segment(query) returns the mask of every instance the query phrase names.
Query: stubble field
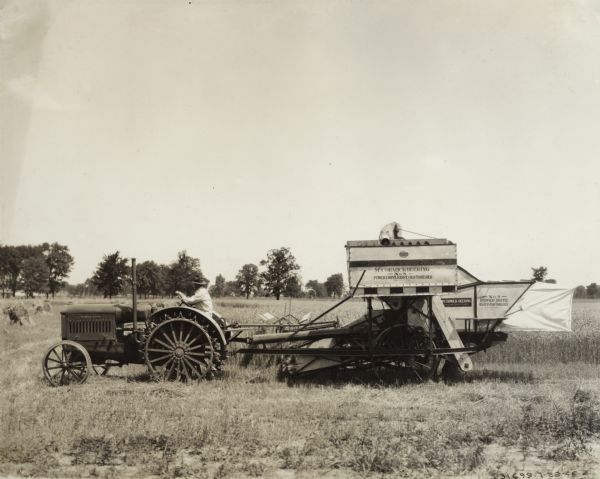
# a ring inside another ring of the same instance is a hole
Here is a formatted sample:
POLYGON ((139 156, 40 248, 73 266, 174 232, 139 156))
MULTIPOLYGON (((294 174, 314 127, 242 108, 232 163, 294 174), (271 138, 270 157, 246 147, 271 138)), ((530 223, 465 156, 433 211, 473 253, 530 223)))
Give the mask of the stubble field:
MULTIPOLYGON (((40 365, 43 352, 60 337, 59 311, 62 305, 55 303, 53 312, 34 316, 35 326, 2 326, 0 341, 0 476, 71 477, 279 477, 283 478, 324 477, 499 477, 574 477, 600 477, 600 302, 574 302, 572 334, 513 334, 507 343, 473 357, 477 369, 464 382, 450 385, 442 383, 400 384, 373 375, 327 383, 306 382, 292 386, 276 381, 276 365, 260 357, 244 368, 236 356, 230 358, 220 379, 189 385, 150 381, 141 365, 114 369, 105 377, 92 377, 85 385, 51 388, 44 383, 40 365)), ((282 300, 216 300, 216 308, 231 321, 254 322, 261 311, 281 315, 291 304, 282 300)), ((293 314, 318 313, 333 303, 326 301, 293 300, 293 314)), ((343 323, 363 313, 365 304, 353 300, 334 313, 343 323)))

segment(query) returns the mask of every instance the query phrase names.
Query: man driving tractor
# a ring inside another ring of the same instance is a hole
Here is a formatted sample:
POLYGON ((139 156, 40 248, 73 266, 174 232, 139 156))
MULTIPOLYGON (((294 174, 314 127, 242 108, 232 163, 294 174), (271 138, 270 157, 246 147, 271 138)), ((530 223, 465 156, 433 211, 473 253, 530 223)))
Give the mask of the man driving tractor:
POLYGON ((227 326, 227 322, 221 315, 214 311, 212 300, 207 288, 210 280, 204 279, 191 282, 198 287, 192 296, 187 296, 180 291, 176 291, 175 293, 183 303, 198 310, 203 313, 209 318, 216 320, 222 328, 227 326))
POLYGON ((187 296, 179 290, 174 293, 187 305, 199 310, 204 313, 211 319, 213 315, 213 306, 211 298, 207 288, 209 281, 210 280, 204 279, 197 281, 192 281, 194 285, 199 286, 192 296, 187 296))

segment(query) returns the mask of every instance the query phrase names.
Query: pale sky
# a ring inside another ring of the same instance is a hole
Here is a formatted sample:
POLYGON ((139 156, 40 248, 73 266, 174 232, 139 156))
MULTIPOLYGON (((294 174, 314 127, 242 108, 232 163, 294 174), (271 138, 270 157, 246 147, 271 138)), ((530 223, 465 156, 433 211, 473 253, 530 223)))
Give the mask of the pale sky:
POLYGON ((408 229, 457 242, 460 264, 482 279, 528 279, 532 266, 545 265, 561 285, 572 286, 600 280, 600 2, 576 1, 176 1, 0 1, 0 157, 1 193, 0 242, 11 244, 57 242, 68 245, 76 261, 69 282, 80 282, 91 275, 104 254, 119 250, 126 256, 168 263, 183 249, 200 259, 203 271, 212 281, 218 273, 231 280, 243 263, 258 263, 272 247, 289 246, 300 264, 304 281, 346 271, 344 245, 347 240, 376 239, 382 225, 395 220, 408 229))

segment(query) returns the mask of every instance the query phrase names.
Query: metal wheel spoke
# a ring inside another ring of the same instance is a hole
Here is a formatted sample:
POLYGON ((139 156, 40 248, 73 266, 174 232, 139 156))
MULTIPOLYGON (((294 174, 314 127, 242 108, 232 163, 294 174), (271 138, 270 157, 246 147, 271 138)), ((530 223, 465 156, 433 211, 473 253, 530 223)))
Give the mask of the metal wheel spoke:
POLYGON ((189 357, 188 359, 194 363, 195 363, 201 366, 201 367, 208 368, 208 364, 207 364, 195 359, 196 358, 189 357))
POLYGON ((73 377, 77 382, 81 382, 83 375, 75 369, 69 368, 68 370, 67 368, 67 373, 73 377))
POLYGON ((69 369, 66 369, 65 372, 65 378, 66 378, 68 383, 70 384, 70 383, 74 381, 72 380, 76 377, 75 376, 69 369))
POLYGON ((160 331, 161 334, 163 339, 164 339, 168 342, 170 346, 168 346, 163 342, 162 342, 157 338, 155 338, 156 341, 165 346, 170 347, 174 349, 176 346, 174 342, 170 339, 166 331, 160 331))
POLYGON ((173 323, 170 323, 170 327, 172 336, 174 341, 174 344, 176 344, 178 340, 177 341, 176 333, 174 329, 173 323))
POLYGON ((172 353, 172 349, 166 349, 152 348, 148 348, 148 351, 151 352, 157 352, 168 353, 172 353))
MULTIPOLYGON (((206 374, 209 368, 209 365, 201 362, 196 361, 192 361, 196 363, 197 364, 190 363, 199 378, 203 378, 206 374)), ((189 362, 193 358, 188 358, 189 362)))
POLYGON ((164 342, 157 338, 154 338, 153 341, 161 345, 166 348, 168 349, 166 350, 172 351, 175 347, 174 345, 170 345, 164 342))
POLYGON ((206 339, 207 339, 204 335, 198 336, 192 339, 192 341, 188 343, 188 346, 190 346, 196 343, 201 340, 203 341, 203 344, 200 344, 200 346, 206 344, 206 339))
POLYGON ((188 341, 192 332, 193 328, 191 325, 188 330, 188 332, 186 336, 184 341, 183 342, 187 344, 188 341))
POLYGON ((172 359, 168 359, 164 364, 158 366, 159 368, 163 368, 161 373, 164 377, 167 377, 167 373, 169 370, 169 365, 173 364, 174 358, 170 358, 172 359))
POLYGON ((211 357, 212 355, 212 353, 200 353, 196 352, 194 353, 190 352, 186 353, 191 356, 195 356, 204 358, 211 357))
POLYGON ((153 363, 167 358, 172 357, 171 353, 168 354, 154 358, 155 359, 150 359, 150 362, 153 363))
POLYGON ((185 358, 184 356, 184 361, 190 369, 194 375, 195 374, 198 378, 202 378, 203 377, 203 373, 202 371, 198 371, 196 367, 194 367, 194 365, 190 363, 189 358, 185 358))
POLYGON ((168 378, 170 377, 172 373, 176 362, 174 358, 171 362, 171 365, 166 376, 168 378))
POLYGON ((186 365, 185 358, 182 358, 181 365, 187 381, 191 381, 192 378, 191 377, 189 373, 186 365))
POLYGON ((59 360, 54 359, 50 357, 45 358, 48 360, 46 361, 51 361, 57 363, 61 363, 61 361, 59 360))
POLYGON ((207 344, 201 344, 190 348, 189 346, 187 350, 190 351, 196 350, 200 348, 206 348, 207 344))
POLYGON ((62 366, 53 366, 49 367, 46 367, 47 370, 60 369, 62 369, 62 366))

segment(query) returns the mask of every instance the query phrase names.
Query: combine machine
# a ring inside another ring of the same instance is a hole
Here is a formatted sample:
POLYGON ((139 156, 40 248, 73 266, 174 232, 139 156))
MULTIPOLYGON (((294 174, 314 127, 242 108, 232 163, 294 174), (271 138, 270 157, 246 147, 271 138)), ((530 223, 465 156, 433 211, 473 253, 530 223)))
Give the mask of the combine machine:
POLYGON ((473 369, 471 355, 506 340, 507 333, 497 330, 508 311, 533 283, 528 281, 493 283, 482 283, 457 265, 457 246, 445 239, 409 240, 401 238, 385 238, 381 240, 351 241, 346 244, 349 282, 352 289, 351 295, 301 329, 290 332, 255 335, 248 338, 249 347, 241 350, 246 353, 259 354, 286 354, 281 373, 289 377, 310 374, 326 369, 360 369, 384 366, 396 369, 418 381, 456 375, 473 369), (360 318, 341 327, 309 330, 313 323, 352 297, 363 298, 366 304, 366 313, 360 318), (273 350, 259 346, 286 342, 286 347, 273 350))
POLYGON ((326 369, 356 369, 385 366, 407 373, 417 381, 443 377, 452 378, 472 370, 474 366, 470 356, 506 340, 508 331, 570 331, 572 291, 549 284, 526 281, 483 282, 457 265, 457 247, 452 241, 441 239, 409 240, 384 236, 379 240, 349 241, 346 246, 349 281, 352 294, 313 321, 317 320, 352 297, 363 298, 366 303, 366 313, 360 318, 341 327, 312 330, 300 329, 285 333, 256 335, 247 339, 251 347, 242 350, 247 353, 270 354, 274 352, 257 346, 286 342, 286 347, 275 352, 288 355, 282 365, 282 373, 288 377, 310 374, 326 369))
POLYGON ((146 364, 150 375, 167 380, 193 381, 213 377, 220 369, 228 353, 228 344, 235 342, 244 344, 236 353, 282 355, 281 374, 286 377, 296 377, 326 370, 354 370, 377 367, 391 368, 418 381, 462 374, 474 368, 471 355, 505 341, 509 330, 570 331, 572 291, 549 284, 526 281, 483 282, 457 265, 457 245, 446 239, 403 239, 395 229, 394 234, 380 236, 380 240, 350 241, 346 244, 350 295, 312 320, 290 321, 290 315, 272 322, 273 332, 256 334, 257 327, 264 331, 265 324, 231 325, 215 313, 212 317, 186 304, 154 311, 137 307, 135 288, 135 262, 133 266, 133 307, 114 305, 71 306, 62 312, 62 340, 49 349, 43 359, 43 371, 50 384, 55 386, 72 383, 84 383, 92 371, 105 374, 109 366, 131 363, 146 364), (365 315, 345 325, 325 319, 328 314, 352 298, 364 300, 366 307, 365 315))

